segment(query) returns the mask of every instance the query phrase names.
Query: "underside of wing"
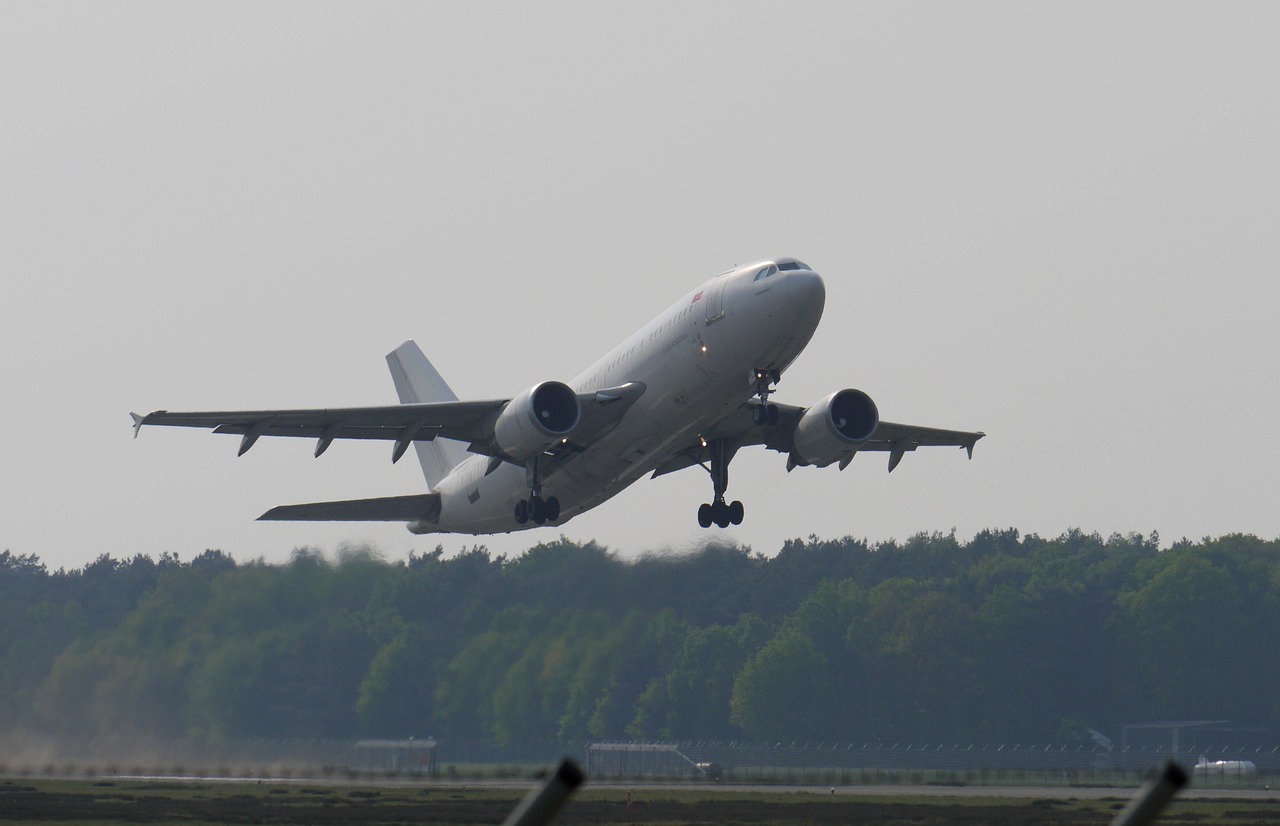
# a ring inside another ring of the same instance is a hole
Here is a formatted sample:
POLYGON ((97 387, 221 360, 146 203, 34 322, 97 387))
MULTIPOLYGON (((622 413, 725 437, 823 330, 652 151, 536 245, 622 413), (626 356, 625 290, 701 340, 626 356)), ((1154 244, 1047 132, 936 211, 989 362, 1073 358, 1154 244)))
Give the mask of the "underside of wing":
MULTIPOLYGON (((144 425, 208 428, 215 433, 241 435, 239 454, 247 452, 261 436, 316 438, 315 456, 322 455, 335 439, 394 440, 393 461, 398 460, 412 442, 430 442, 439 436, 466 444, 469 451, 512 461, 512 457, 495 438, 495 425, 503 416, 512 415, 510 399, 478 401, 449 401, 352 408, 239 411, 184 412, 156 411, 144 416, 132 414, 135 436, 144 425)), ((553 446, 546 451, 554 461, 556 453, 571 454, 582 450, 618 425, 627 411, 645 391, 644 383, 634 382, 619 386, 576 394, 578 410, 578 424, 562 438, 548 439, 553 446)))
POLYGON ((461 401, 351 408, 248 411, 183 412, 156 411, 145 416, 133 415, 135 434, 144 425, 154 425, 208 428, 216 432, 242 436, 239 453, 243 454, 262 436, 286 436, 318 439, 315 455, 321 455, 335 439, 368 439, 397 441, 397 457, 410 442, 430 439, 440 436, 466 442, 485 441, 492 432, 492 424, 507 400, 461 401))
POLYGON ((791 436, 804 408, 787 405, 777 404, 778 416, 775 424, 755 424, 752 415, 753 404, 747 403, 739 406, 707 430, 699 440, 678 451, 658 466, 651 476, 656 477, 697 465, 709 462, 711 453, 709 444, 718 440, 724 444, 730 458, 739 449, 746 446, 763 445, 773 450, 785 453, 791 451, 791 436))
POLYGON ((923 446, 947 446, 964 448, 971 459, 975 443, 986 435, 981 432, 968 432, 901 424, 881 421, 871 439, 859 447, 859 451, 874 451, 890 453, 888 468, 890 472, 896 468, 905 454, 923 446))
POLYGON ((881 420, 873 436, 860 450, 890 451, 897 445, 911 445, 911 449, 922 446, 946 446, 961 447, 971 451, 978 440, 986 435, 981 432, 968 432, 894 423, 881 420))
MULTIPOLYGON (((758 445, 789 455, 788 469, 807 462, 797 461, 795 450, 795 433, 808 408, 774 403, 777 409, 776 420, 769 424, 757 424, 751 410, 757 403, 753 401, 738 407, 706 431, 698 441, 678 451, 657 467, 653 473, 655 477, 699 464, 707 464, 711 454, 709 443, 720 441, 731 456, 741 447, 758 445)), ((889 452, 889 472, 898 466, 904 454, 923 446, 948 446, 965 448, 971 458, 975 443, 986 435, 981 432, 961 431, 879 421, 869 438, 849 447, 839 462, 842 470, 858 451, 889 452)))
POLYGON ((262 521, 408 521, 424 520, 433 521, 438 520, 441 506, 439 494, 422 494, 369 499, 336 501, 277 506, 258 518, 262 521))

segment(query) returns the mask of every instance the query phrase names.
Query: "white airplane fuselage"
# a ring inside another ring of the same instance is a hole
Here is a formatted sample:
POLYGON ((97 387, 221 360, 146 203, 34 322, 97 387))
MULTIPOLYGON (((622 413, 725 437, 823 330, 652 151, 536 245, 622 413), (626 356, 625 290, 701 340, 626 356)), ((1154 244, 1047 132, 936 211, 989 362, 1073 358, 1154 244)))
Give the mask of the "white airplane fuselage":
MULTIPOLYGON (((759 263, 724 273, 696 288, 568 383, 578 393, 641 381, 647 388, 618 425, 584 452, 564 460, 555 473, 541 481, 545 496, 559 497, 560 517, 545 524, 559 525, 607 500, 655 468, 721 418, 756 395, 755 370, 784 371, 808 344, 822 316, 826 292, 820 276, 808 269, 781 270, 758 279, 759 263)), ((512 518, 515 505, 529 495, 530 481, 526 468, 504 462, 489 474, 490 458, 473 454, 456 466, 434 489, 442 499, 438 520, 409 523, 413 533, 502 533, 540 526, 531 522, 520 526, 512 518)))

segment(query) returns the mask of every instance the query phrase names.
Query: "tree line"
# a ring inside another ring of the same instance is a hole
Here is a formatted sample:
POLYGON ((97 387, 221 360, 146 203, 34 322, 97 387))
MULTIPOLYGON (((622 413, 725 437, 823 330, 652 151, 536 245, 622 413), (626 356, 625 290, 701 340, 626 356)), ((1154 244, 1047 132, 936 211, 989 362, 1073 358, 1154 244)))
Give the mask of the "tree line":
POLYGON ((241 563, 214 549, 185 562, 172 555, 100 558, 80 569, 51 572, 35 555, 0 554, 0 730, 81 739, 180 738, 207 741, 243 738, 454 737, 510 742, 522 739, 712 739, 919 742, 1072 742, 1092 729, 1159 719, 1218 719, 1280 729, 1280 662, 1272 649, 1280 636, 1280 543, 1238 534, 1160 549, 1157 536, 1068 533, 1054 539, 995 529, 965 542, 944 533, 874 544, 855 539, 791 541, 770 557, 737 547, 710 545, 694 553, 625 560, 594 543, 544 542, 511 559, 477 547, 446 557, 440 548, 396 563, 353 550, 332 559, 300 549, 287 564, 241 563))

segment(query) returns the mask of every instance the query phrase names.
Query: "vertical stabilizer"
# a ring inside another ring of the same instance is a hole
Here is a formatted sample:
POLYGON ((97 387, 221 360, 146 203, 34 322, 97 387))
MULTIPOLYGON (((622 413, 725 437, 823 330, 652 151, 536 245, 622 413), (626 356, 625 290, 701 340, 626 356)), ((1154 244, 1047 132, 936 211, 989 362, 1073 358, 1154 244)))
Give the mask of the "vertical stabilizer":
MULTIPOLYGON (((454 401, 458 398, 413 340, 407 340, 385 357, 401 403, 422 403, 454 401)), ((440 481, 468 455, 465 444, 453 440, 437 438, 429 442, 415 442, 414 445, 429 488, 434 490, 440 481)))

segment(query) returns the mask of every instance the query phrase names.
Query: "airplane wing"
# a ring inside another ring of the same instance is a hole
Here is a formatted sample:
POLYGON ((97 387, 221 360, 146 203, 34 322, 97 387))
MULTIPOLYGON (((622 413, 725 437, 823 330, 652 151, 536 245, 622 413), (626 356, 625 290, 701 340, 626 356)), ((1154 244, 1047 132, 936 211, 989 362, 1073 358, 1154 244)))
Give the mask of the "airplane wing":
POLYGON ((334 439, 376 439, 398 441, 396 460, 410 442, 443 436, 465 442, 485 440, 492 432, 492 424, 507 400, 473 402, 446 402, 366 407, 322 409, 192 412, 155 411, 144 416, 133 414, 135 437, 143 425, 154 425, 209 428, 214 432, 241 435, 239 455, 243 455, 262 435, 317 438, 316 456, 322 454, 334 439))
MULTIPOLYGON (((795 428, 807 408, 775 403, 779 410, 778 424, 774 425, 756 425, 751 416, 752 404, 743 404, 702 435, 707 440, 724 439, 730 458, 740 447, 760 445, 781 453, 792 453, 795 428)), ((965 448, 971 458, 974 445, 985 433, 950 430, 880 421, 871 438, 860 447, 859 451, 890 452, 889 472, 896 468, 905 453, 913 451, 922 446, 951 446, 965 448)), ((709 461, 710 454, 707 446, 697 442, 676 454, 655 469, 654 477, 709 461)))
MULTIPOLYGON (((335 439, 368 439, 394 441, 393 461, 397 461, 413 441, 429 441, 439 436, 467 443, 471 452, 492 456, 493 425, 510 399, 478 401, 457 401, 346 408, 280 410, 191 412, 155 411, 144 416, 132 414, 135 438, 143 425, 195 427, 242 436, 238 455, 243 455, 262 435, 316 438, 315 456, 321 455, 335 439)), ((582 414, 571 440, 584 445, 617 425, 623 415, 645 390, 643 383, 633 382, 617 387, 578 394, 582 414)))

